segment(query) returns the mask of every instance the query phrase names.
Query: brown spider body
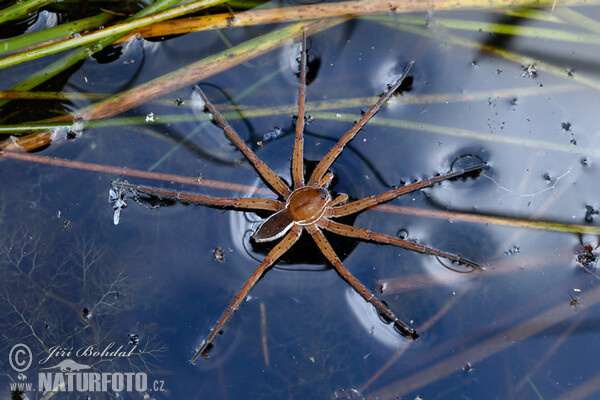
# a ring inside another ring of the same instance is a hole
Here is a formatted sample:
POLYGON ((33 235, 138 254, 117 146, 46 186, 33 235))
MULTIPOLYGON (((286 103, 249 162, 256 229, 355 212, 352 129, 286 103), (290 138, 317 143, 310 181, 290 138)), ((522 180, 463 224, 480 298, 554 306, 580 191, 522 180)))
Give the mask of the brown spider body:
POLYGON ((327 204, 331 202, 331 196, 327 190, 323 188, 311 187, 301 187, 303 188, 296 189, 289 197, 286 203, 286 208, 295 222, 299 225, 308 225, 314 223, 322 217, 325 212, 327 204))
POLYGON ((271 267, 295 244, 303 232, 308 232, 323 255, 339 275, 344 280, 366 301, 373 305, 381 316, 387 321, 402 335, 410 339, 416 339, 418 335, 415 330, 403 322, 380 300, 345 268, 323 232, 328 231, 335 234, 360 240, 392 245, 418 252, 448 259, 475 269, 480 268, 477 263, 457 255, 420 244, 335 221, 336 218, 358 213, 407 193, 413 192, 485 167, 483 163, 420 181, 374 196, 348 202, 348 195, 342 194, 333 199, 327 187, 334 177, 328 170, 347 145, 400 86, 408 74, 413 63, 409 63, 400 79, 373 105, 319 162, 306 182, 304 174, 303 143, 305 94, 306 90, 306 36, 303 31, 298 108, 295 140, 291 166, 293 184, 291 188, 263 162, 254 153, 242 140, 198 87, 196 89, 204 101, 206 108, 223 129, 225 134, 240 150, 279 199, 251 198, 221 198, 113 181, 113 186, 136 193, 142 193, 215 207, 224 207, 245 211, 264 210, 274 212, 259 227, 252 237, 258 242, 268 242, 281 238, 264 258, 221 317, 190 362, 194 362, 200 355, 206 358, 214 340, 234 313, 245 300, 251 290, 271 267))
POLYGON ((272 215, 261 224, 253 236, 253 239, 257 242, 266 242, 275 240, 281 237, 291 229, 293 225, 303 226, 313 224, 319 221, 323 216, 332 200, 329 192, 326 188, 304 186, 296 189, 287 197, 284 209, 272 215))

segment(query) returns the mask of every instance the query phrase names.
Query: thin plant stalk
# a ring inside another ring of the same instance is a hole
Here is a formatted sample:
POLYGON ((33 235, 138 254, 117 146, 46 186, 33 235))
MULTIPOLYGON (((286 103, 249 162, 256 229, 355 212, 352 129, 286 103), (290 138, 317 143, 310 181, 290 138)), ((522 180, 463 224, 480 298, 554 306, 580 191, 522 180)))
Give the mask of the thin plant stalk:
MULTIPOLYGON (((465 129, 419 122, 384 118, 378 117, 371 121, 371 125, 376 125, 457 137, 466 137, 491 142, 545 149, 565 153, 578 153, 577 147, 554 143, 546 141, 507 136, 489 135, 479 132, 465 129)), ((536 89, 522 89, 516 88, 496 91, 491 93, 450 94, 426 95, 396 99, 404 104, 425 104, 445 102, 470 101, 492 97, 496 98, 516 96, 536 95, 536 89)), ((310 102, 306 103, 306 109, 313 117, 337 122, 352 122, 355 118, 354 114, 324 112, 319 110, 350 108, 354 108, 372 104, 376 97, 366 97, 362 98, 344 99, 336 101, 322 101, 310 102)), ((156 117, 154 122, 148 122, 144 116, 120 118, 113 118, 86 122, 86 128, 105 128, 129 125, 166 124, 198 121, 198 116, 191 114, 163 115, 156 117)), ((13 125, 0 125, 0 134, 8 134, 19 136, 47 130, 68 129, 72 127, 72 123, 67 121, 52 123, 29 123, 13 125)), ((236 108, 236 112, 223 112, 224 117, 230 120, 239 119, 241 115, 254 118, 293 113, 296 105, 286 105, 273 107, 255 108, 241 106, 236 108)), ((567 84, 544 88, 546 93, 569 91, 578 88, 578 84, 567 84)), ((600 150, 589 149, 588 154, 592 156, 600 156, 600 150)), ((106 96, 98 95, 98 99, 106 96)), ((222 109, 232 109, 228 107, 222 109)))
POLYGON ((585 234, 600 235, 600 226, 574 224, 550 221, 532 220, 522 218, 508 217, 493 215, 472 214, 453 211, 430 210, 426 210, 403 206, 399 206, 388 204, 384 204, 375 208, 385 212, 396 213, 406 215, 419 216, 447 220, 497 225, 540 230, 585 234))
MULTIPOLYGON (((535 315, 526 321, 499 332, 493 336, 469 347, 463 351, 457 352, 426 368, 417 371, 395 382, 381 388, 365 397, 370 400, 378 399, 383 400, 392 400, 408 394, 460 371, 457 366, 464 365, 465 359, 474 364, 479 363, 488 358, 517 344, 521 344, 524 340, 542 332, 573 317, 572 310, 561 301, 554 306, 535 315)), ((586 306, 590 308, 600 302, 600 287, 590 289, 586 293, 586 306)))
POLYGON ((246 192, 251 191, 258 194, 272 194, 272 192, 266 188, 258 188, 253 186, 205 179, 200 180, 195 177, 188 177, 179 175, 128 168, 78 161, 38 155, 20 152, 6 151, 0 151, 0 157, 2 157, 24 161, 75 169, 126 176, 155 180, 160 180, 168 182, 207 187, 238 192, 246 192))
POLYGON ((575 43, 596 44, 600 44, 600 37, 596 34, 591 34, 575 32, 570 32, 565 30, 553 28, 527 27, 527 26, 493 23, 487 22, 448 18, 434 18, 432 22, 427 22, 424 16, 421 18, 410 15, 386 16, 378 15, 376 16, 366 16, 362 18, 368 20, 383 21, 394 24, 398 22, 420 26, 433 26, 455 30, 461 30, 473 32, 480 32, 484 34, 506 35, 558 41, 563 41, 575 43))
POLYGON ((581 13, 575 11, 569 8, 564 7, 560 7, 555 10, 555 15, 559 16, 568 22, 574 25, 588 30, 597 34, 600 34, 600 22, 589 17, 581 13))
MULTIPOLYGON (((260 189, 245 185, 218 181, 200 180, 191 177, 118 167, 37 155, 10 151, 0 151, 0 157, 4 157, 26 161, 85 170, 159 180, 238 191, 244 191, 253 190, 262 193, 272 193, 267 189, 260 189)), ((450 220, 506 226, 554 231, 600 235, 600 227, 598 226, 572 224, 548 221, 531 220, 498 216, 477 215, 458 212, 434 210, 427 210, 408 207, 383 204, 373 208, 379 211, 450 220)))
MULTIPOLYGON (((373 118, 370 124, 375 125, 399 128, 415 131, 425 131, 437 134, 458 137, 462 137, 511 145, 516 145, 530 147, 538 149, 541 148, 554 151, 577 154, 581 153, 580 149, 574 146, 565 145, 539 140, 508 136, 490 135, 475 131, 466 129, 433 124, 423 122, 382 118, 373 118)), ((331 113, 323 112, 312 113, 313 118, 326 119, 334 121, 344 121, 351 122, 357 117, 352 114, 331 113)), ((590 149, 585 152, 595 156, 600 156, 600 149, 590 149)))
MULTIPOLYGON (((75 113, 74 118, 87 121, 109 117, 120 113, 145 103, 150 100, 194 83, 240 64, 248 60, 278 48, 294 37, 298 36, 304 27, 313 34, 329 28, 343 22, 343 19, 330 19, 307 24, 302 23, 290 25, 258 37, 216 54, 207 57, 197 62, 184 67, 114 96, 108 99, 82 109, 75 113)), ((54 120, 60 122, 70 120, 73 116, 65 116, 54 120)))
MULTIPOLYGON (((489 44, 484 44, 459 37, 446 32, 438 39, 449 43, 490 53, 522 65, 534 65, 538 71, 545 71, 561 77, 567 77, 572 80, 598 90, 600 90, 600 81, 582 73, 575 73, 568 76, 568 70, 549 63, 545 62, 489 44)), ((433 36, 432 32, 424 28, 401 23, 381 22, 391 28, 398 29, 431 38, 433 36)))
MULTIPOLYGON (((227 13, 173 20, 158 23, 133 31, 128 35, 140 35, 144 37, 155 37, 170 34, 182 34, 190 32, 267 24, 314 20, 318 18, 351 17, 391 13, 396 14, 391 18, 397 18, 399 13, 426 12, 431 8, 431 3, 424 1, 405 2, 394 4, 388 1, 374 1, 352 1, 328 3, 321 3, 301 6, 256 10, 251 10, 235 14, 234 20, 227 13)), ((534 4, 531 1, 502 1, 487 2, 477 1, 461 2, 435 1, 435 11, 445 10, 483 8, 520 7, 525 5, 550 6, 552 2, 541 1, 534 4)), ((542 33, 552 35, 551 31, 542 33)), ((597 40, 589 36, 590 40, 597 40)))
MULTIPOLYGON (((519 98, 540 95, 540 89, 536 87, 516 87, 485 91, 476 91, 465 93, 448 93, 413 95, 404 97, 398 97, 394 100, 402 104, 409 104, 416 105, 467 102, 492 99, 519 98)), ((0 91, 0 99, 55 100, 87 100, 92 101, 104 100, 112 95, 108 93, 56 92, 37 92, 33 91, 21 92, 0 91)), ((312 112, 323 111, 331 109, 356 108, 372 104, 378 99, 374 96, 369 97, 341 98, 336 100, 318 101, 307 102, 307 110, 312 112)), ((247 116, 266 116, 295 113, 297 105, 293 104, 279 106, 258 108, 240 105, 236 107, 247 116)), ((241 91, 236 97, 236 101, 240 101, 254 91, 258 87, 280 74, 282 70, 275 70, 241 91)), ((575 83, 560 84, 544 86, 543 94, 572 92, 580 89, 584 86, 575 83)), ((153 101, 163 106, 185 107, 185 105, 177 104, 173 100, 156 99, 153 101)), ((225 105, 215 105, 220 110, 226 110, 232 107, 225 105)))

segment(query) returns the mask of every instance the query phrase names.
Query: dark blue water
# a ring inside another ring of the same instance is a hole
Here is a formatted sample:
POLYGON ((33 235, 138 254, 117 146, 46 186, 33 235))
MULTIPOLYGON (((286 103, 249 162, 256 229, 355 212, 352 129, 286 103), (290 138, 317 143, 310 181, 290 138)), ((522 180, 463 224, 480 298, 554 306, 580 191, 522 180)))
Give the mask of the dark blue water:
MULTIPOLYGON (((393 205, 426 212, 430 217, 407 215, 405 208, 368 210, 352 221, 355 226, 394 236, 408 232, 408 239, 469 257, 486 268, 466 275, 448 270, 434 257, 388 246, 344 240, 334 245, 346 267, 373 292, 384 286, 383 298, 400 318, 419 330, 421 338, 411 343, 394 332, 320 257, 308 241, 263 278, 214 343, 210 360, 188 361, 269 249, 253 246, 249 239, 263 215, 180 204, 164 204, 152 210, 129 198, 118 225, 113 224, 114 209, 107 199, 113 179, 225 197, 245 196, 243 191, 211 189, 6 159, 1 160, 0 223, 0 266, 4 283, 0 292, 2 393, 9 394, 9 381, 37 382, 38 364, 54 346, 78 349, 89 345, 137 347, 128 358, 70 357, 101 372, 143 372, 165 385, 163 393, 147 392, 152 398, 239 399, 326 399, 354 389, 368 399, 547 398, 596 398, 598 347, 597 236, 508 225, 487 216, 597 226, 599 141, 597 52, 594 44, 453 30, 442 25, 446 17, 588 33, 581 27, 483 12, 464 13, 434 13, 425 36, 403 30, 400 21, 349 21, 309 38, 310 77, 307 102, 376 97, 414 60, 407 90, 389 102, 361 132, 333 165, 335 191, 359 198, 387 191, 396 186, 449 171, 454 161, 468 155, 487 162, 489 167, 476 178, 454 180, 389 202, 393 205), (20 378, 7 362, 10 349, 19 342, 31 347, 35 365, 20 378), (451 35, 521 54, 522 63, 446 41, 451 35)), ((156 171, 265 188, 255 172, 215 125, 204 123, 191 86, 128 111, 121 116, 154 116, 156 123, 85 129, 70 140, 60 139, 35 154, 91 163, 156 171), (197 116, 193 122, 160 123, 163 115, 197 116)), ((227 48, 217 32, 202 32, 155 42, 140 40, 121 46, 121 56, 106 64, 92 58, 60 78, 64 92, 118 93, 227 48)), ((217 105, 233 99, 243 110, 297 104, 297 45, 291 44, 202 81, 202 88, 217 105), (267 75, 274 76, 245 94, 246 89, 267 75)), ((295 111, 261 117, 234 118, 230 122, 261 160, 289 182, 295 111)), ((314 118, 305 128, 305 159, 317 162, 350 126, 373 101, 362 99, 357 106, 308 111, 314 118)), ((23 114, 51 114, 42 103, 29 100, 2 117, 5 125, 24 120, 23 114)), ((235 45, 279 27, 271 26, 226 29, 222 33, 235 45)), ((4 90, 48 59, 8 70, 4 90)), ((62 107, 71 112, 89 103, 75 99, 62 107)), ((574 10, 595 18, 598 10, 587 7, 574 10)), ((27 398, 43 398, 39 392, 29 392, 27 398)), ((121 394, 125 398, 140 398, 136 393, 121 394)), ((47 363, 55 366, 64 356, 47 363)))

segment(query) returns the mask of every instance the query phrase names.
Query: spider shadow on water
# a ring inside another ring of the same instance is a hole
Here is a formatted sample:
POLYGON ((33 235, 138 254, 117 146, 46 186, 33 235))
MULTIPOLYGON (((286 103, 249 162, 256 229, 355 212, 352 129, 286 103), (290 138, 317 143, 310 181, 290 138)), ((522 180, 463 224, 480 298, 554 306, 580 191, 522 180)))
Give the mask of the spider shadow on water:
POLYGON ((196 90, 204 102, 206 109, 228 137, 254 167, 260 177, 278 199, 248 197, 226 198, 211 197, 190 193, 113 181, 114 190, 124 191, 137 200, 140 193, 165 199, 244 211, 257 211, 271 213, 254 232, 253 241, 261 246, 265 243, 274 243, 260 264, 226 310, 192 359, 192 363, 201 355, 206 359, 216 337, 223 333, 223 328, 257 283, 299 240, 303 233, 309 235, 314 243, 310 253, 318 254, 321 262, 324 257, 343 280, 347 282, 363 299, 375 307, 382 318, 400 334, 408 339, 418 339, 418 333, 394 314, 385 302, 381 301, 343 266, 339 253, 332 245, 325 231, 337 237, 343 237, 381 244, 388 244, 422 253, 444 258, 473 270, 481 268, 477 263, 457 255, 410 241, 352 226, 353 216, 404 194, 414 192, 440 182, 478 171, 486 167, 485 163, 473 164, 445 174, 422 180, 372 196, 356 200, 343 193, 339 194, 330 187, 335 178, 330 168, 347 145, 400 87, 408 76, 413 62, 408 63, 402 75, 353 126, 314 167, 310 173, 304 160, 304 140, 307 56, 306 51, 306 35, 303 31, 302 43, 298 111, 291 166, 291 184, 290 186, 254 154, 223 117, 197 85, 196 90))

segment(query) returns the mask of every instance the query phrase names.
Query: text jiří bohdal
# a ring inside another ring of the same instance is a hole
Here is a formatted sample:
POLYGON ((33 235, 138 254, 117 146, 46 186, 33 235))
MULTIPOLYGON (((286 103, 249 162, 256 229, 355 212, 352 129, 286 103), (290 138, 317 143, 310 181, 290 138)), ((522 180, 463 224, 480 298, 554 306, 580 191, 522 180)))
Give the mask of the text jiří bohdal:
POLYGON ((123 344, 116 348, 116 344, 113 341, 104 347, 100 347, 96 345, 91 345, 79 348, 75 351, 73 347, 54 346, 49 349, 49 354, 45 359, 40 360, 39 364, 46 364, 48 361, 60 358, 77 356, 78 357, 89 357, 112 358, 120 357, 125 358, 129 357, 133 354, 138 345, 131 346, 131 349, 124 349, 123 344))

